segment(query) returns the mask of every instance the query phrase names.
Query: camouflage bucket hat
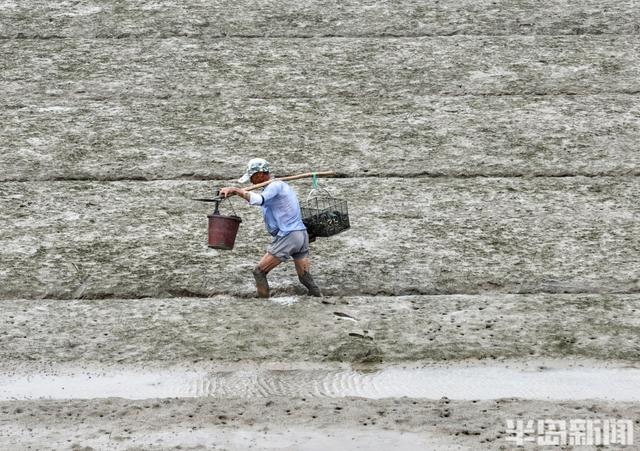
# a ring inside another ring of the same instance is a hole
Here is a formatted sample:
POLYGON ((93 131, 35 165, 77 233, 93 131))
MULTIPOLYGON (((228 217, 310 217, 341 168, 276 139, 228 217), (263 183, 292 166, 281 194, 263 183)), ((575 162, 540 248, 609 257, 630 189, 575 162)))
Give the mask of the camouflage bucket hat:
POLYGON ((270 168, 269 163, 265 160, 260 158, 256 158, 250 160, 247 166, 246 170, 244 174, 238 181, 240 183, 245 183, 249 181, 252 175, 256 173, 261 172, 270 173, 270 168))

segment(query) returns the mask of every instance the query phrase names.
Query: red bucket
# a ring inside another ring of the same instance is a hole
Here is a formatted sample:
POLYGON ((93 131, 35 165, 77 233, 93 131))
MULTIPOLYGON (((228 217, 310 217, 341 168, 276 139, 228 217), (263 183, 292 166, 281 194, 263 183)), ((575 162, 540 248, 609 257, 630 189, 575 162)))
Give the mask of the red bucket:
POLYGON ((215 214, 208 215, 208 247, 216 249, 227 250, 231 250, 233 249, 237 232, 242 221, 238 216, 227 216, 213 213, 215 214))

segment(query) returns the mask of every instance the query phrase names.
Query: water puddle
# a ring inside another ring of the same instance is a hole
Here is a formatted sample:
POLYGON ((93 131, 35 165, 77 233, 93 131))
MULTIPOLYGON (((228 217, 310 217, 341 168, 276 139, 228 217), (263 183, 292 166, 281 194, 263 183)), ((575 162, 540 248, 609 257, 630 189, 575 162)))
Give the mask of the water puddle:
POLYGON ((404 397, 438 399, 445 396, 451 399, 469 400, 492 399, 510 397, 559 400, 602 399, 625 401, 640 401, 640 368, 580 368, 533 370, 498 367, 449 366, 414 368, 390 367, 373 372, 363 372, 351 370, 279 370, 256 368, 229 371, 177 370, 146 371, 126 369, 97 372, 65 369, 46 373, 0 375, 0 400, 53 399, 80 399, 118 397, 136 399, 179 397, 247 398, 278 396, 291 397, 360 397, 376 399, 392 397, 404 397))

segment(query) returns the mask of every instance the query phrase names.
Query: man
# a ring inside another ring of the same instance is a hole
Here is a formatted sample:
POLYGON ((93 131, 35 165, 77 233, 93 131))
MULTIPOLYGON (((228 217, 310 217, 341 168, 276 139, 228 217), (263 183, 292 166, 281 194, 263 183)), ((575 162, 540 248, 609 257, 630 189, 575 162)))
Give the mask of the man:
MULTIPOLYGON (((258 295, 262 298, 269 298, 269 287, 267 279, 267 274, 281 263, 292 257, 300 282, 309 290, 309 294, 313 296, 322 296, 321 292, 310 274, 309 239, 305 225, 302 221, 300 208, 298 200, 291 187, 285 182, 277 180, 267 185, 260 194, 233 187, 225 187, 220 190, 220 195, 226 198, 233 195, 237 195, 247 200, 250 204, 261 207, 267 231, 274 237, 273 242, 268 246, 267 251, 253 271, 258 295)), ((249 181, 254 185, 271 180, 269 163, 263 159, 257 158, 249 161, 245 174, 239 180, 240 184, 249 181)))

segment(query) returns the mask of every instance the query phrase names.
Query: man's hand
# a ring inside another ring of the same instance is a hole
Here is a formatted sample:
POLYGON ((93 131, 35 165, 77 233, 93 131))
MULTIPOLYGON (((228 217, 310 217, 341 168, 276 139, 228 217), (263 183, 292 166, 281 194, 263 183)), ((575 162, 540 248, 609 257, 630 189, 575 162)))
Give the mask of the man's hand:
POLYGON ((221 189, 220 188, 219 195, 223 197, 223 198, 227 198, 234 195, 237 195, 248 201, 249 201, 250 196, 249 192, 246 191, 242 189, 233 187, 225 187, 221 189))
POLYGON ((225 187, 219 190, 219 195, 225 198, 229 197, 235 194, 237 194, 236 192, 236 188, 232 187, 225 187))

